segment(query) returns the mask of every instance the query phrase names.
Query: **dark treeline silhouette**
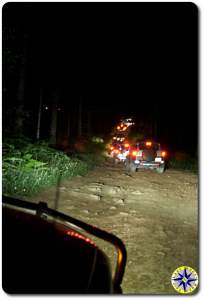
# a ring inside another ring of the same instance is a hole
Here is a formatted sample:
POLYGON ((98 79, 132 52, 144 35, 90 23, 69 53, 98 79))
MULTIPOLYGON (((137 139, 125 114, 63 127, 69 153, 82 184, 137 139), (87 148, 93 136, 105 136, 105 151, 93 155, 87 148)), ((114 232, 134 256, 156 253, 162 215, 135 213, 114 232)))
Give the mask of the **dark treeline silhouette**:
POLYGON ((122 117, 136 116, 138 122, 145 123, 145 127, 149 127, 153 137, 165 142, 169 146, 193 152, 197 151, 198 133, 198 11, 193 4, 166 5, 130 4, 125 7, 121 4, 114 5, 110 4, 90 4, 52 3, 48 4, 38 3, 7 3, 3 8, 2 14, 3 20, 2 32, 3 42, 2 48, 3 60, 3 138, 8 136, 25 134, 34 140, 47 139, 54 144, 63 139, 75 139, 81 136, 86 137, 93 135, 109 135, 112 128, 122 117))

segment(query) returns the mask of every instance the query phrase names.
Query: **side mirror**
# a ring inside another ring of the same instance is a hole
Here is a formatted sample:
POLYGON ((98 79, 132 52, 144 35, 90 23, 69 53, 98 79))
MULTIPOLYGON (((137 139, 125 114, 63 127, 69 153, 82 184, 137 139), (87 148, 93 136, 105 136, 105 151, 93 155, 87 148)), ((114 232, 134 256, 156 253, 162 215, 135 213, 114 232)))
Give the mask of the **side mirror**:
POLYGON ((98 228, 51 209, 47 207, 47 203, 42 203, 36 204, 21 200, 10 198, 3 196, 2 225, 2 270, 3 288, 7 293, 16 294, 96 294, 121 293, 121 285, 124 273, 126 261, 126 250, 122 241, 115 236, 98 228), (93 241, 81 231, 85 231, 90 234, 106 240, 115 246, 118 254, 116 268, 114 277, 112 278, 109 260, 105 253, 95 245, 93 241))

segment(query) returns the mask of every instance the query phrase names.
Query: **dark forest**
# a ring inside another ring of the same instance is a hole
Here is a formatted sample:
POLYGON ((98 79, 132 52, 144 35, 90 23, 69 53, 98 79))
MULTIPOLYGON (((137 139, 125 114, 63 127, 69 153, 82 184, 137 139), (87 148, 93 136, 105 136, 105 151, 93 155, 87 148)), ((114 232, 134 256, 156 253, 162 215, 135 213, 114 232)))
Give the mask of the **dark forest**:
POLYGON ((181 4, 159 3, 155 4, 135 3, 45 3, 7 3, 3 8, 3 129, 3 138, 15 135, 25 135, 33 139, 51 139, 53 143, 60 143, 62 139, 74 139, 78 136, 98 135, 108 137, 113 127, 122 117, 133 117, 137 123, 149 123, 152 128, 151 134, 170 148, 186 151, 195 154, 198 148, 198 16, 197 7, 189 3, 181 4))

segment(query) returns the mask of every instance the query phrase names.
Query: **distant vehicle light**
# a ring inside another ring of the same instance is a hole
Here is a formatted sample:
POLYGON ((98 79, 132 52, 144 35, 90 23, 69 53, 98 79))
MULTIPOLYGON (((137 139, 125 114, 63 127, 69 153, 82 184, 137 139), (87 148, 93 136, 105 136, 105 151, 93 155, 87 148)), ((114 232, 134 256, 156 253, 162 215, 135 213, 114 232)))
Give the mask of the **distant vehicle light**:
POLYGON ((109 148, 112 150, 115 148, 112 146, 109 148))
POLYGON ((166 152, 164 151, 162 151, 161 156, 164 157, 166 156, 166 152))
POLYGON ((148 142, 150 141, 146 142, 146 146, 151 146, 152 144, 152 142, 148 142))
POLYGON ((117 126, 117 129, 120 130, 120 126, 117 126))
POLYGON ((124 125, 122 122, 120 126, 123 127, 124 125))
POLYGON ((127 143, 123 145, 125 146, 123 147, 128 148, 129 146, 129 144, 127 143))
POLYGON ((137 151, 132 151, 131 155, 133 156, 137 156, 137 151))
POLYGON ((115 152, 117 155, 119 152, 119 150, 116 149, 115 152))
POLYGON ((124 131, 128 128, 127 127, 128 126, 123 127, 123 131, 124 131))

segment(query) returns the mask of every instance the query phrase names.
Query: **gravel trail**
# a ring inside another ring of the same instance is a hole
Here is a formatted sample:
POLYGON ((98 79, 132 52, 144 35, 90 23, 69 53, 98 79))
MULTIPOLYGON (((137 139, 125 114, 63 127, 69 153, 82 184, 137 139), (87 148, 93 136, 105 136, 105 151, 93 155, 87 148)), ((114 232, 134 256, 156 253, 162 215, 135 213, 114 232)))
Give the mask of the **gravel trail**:
MULTIPOLYGON (((122 286, 124 294, 176 294, 171 284, 171 276, 174 270, 180 266, 185 265, 190 266, 198 272, 198 175, 188 172, 168 169, 164 174, 158 174, 151 170, 142 170, 130 175, 126 173, 122 165, 113 166, 108 162, 91 171, 85 176, 80 176, 61 182, 58 191, 59 197, 56 204, 56 187, 51 188, 29 199, 34 202, 43 201, 47 202, 49 207, 57 207, 58 210, 113 233, 122 239, 126 245, 128 256, 127 264, 122 286)), ((99 245, 109 254, 111 261, 115 261, 115 254, 112 248, 105 243, 98 241, 99 245)))

